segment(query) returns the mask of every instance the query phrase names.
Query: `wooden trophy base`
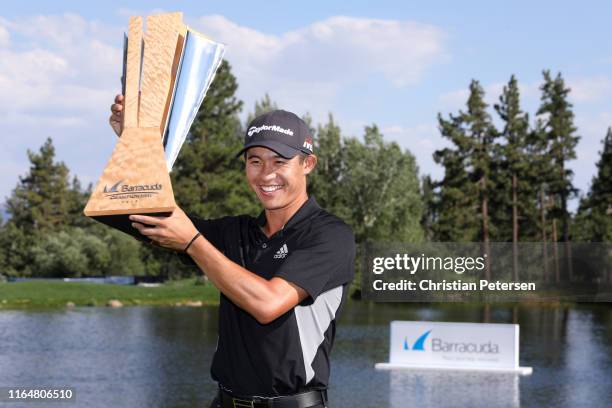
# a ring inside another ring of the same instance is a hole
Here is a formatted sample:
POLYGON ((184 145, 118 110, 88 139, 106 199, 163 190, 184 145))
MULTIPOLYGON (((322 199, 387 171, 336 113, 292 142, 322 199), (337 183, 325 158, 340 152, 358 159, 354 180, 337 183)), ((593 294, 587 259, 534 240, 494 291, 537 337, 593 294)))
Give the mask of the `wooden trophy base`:
POLYGON ((161 143, 159 128, 129 128, 124 130, 101 177, 84 210, 85 215, 143 240, 142 235, 132 227, 128 217, 132 214, 142 214, 168 216, 174 211, 176 205, 161 143))

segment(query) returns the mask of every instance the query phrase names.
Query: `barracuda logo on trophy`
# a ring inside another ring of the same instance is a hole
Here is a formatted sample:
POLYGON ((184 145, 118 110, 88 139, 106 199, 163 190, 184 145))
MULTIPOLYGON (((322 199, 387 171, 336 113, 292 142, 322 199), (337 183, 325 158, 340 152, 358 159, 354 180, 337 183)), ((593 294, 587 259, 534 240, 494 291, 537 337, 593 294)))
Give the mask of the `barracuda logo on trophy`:
POLYGON ((169 215, 176 207, 169 174, 207 91, 221 62, 225 46, 215 42, 184 25, 181 12, 148 16, 146 20, 146 31, 143 35, 142 17, 130 17, 128 34, 124 37, 124 51, 122 85, 124 97, 123 131, 103 172, 84 210, 85 215, 141 239, 142 235, 132 228, 128 216, 132 214, 169 215))

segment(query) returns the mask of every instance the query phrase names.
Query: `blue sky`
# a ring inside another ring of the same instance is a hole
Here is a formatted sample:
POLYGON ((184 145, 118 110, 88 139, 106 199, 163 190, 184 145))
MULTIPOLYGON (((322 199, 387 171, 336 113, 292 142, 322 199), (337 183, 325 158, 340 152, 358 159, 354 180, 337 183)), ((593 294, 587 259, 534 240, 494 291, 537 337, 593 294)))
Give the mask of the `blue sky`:
POLYGON ((603 1, 569 2, 554 1, 472 2, 431 1, 425 2, 362 1, 256 2, 113 1, 95 2, 68 1, 7 2, 0 15, 0 124, 4 130, 0 155, 0 197, 6 197, 28 167, 26 149, 37 150, 47 136, 53 137, 58 155, 83 182, 96 182, 116 141, 107 124, 109 104, 119 88, 121 36, 130 15, 145 15, 155 11, 183 11, 187 24, 228 45, 227 55, 240 84, 238 95, 245 103, 243 118, 266 92, 281 106, 300 114, 309 112, 316 122, 324 122, 331 111, 346 135, 361 136, 365 124, 376 123, 387 137, 415 154, 421 171, 439 178, 443 174, 430 155, 445 144, 436 127, 436 113, 453 113, 462 108, 467 97, 467 86, 472 78, 478 79, 486 90, 488 103, 494 103, 511 74, 518 76, 525 110, 533 117, 538 105, 542 69, 561 72, 571 88, 580 142, 577 149, 578 159, 570 163, 576 187, 587 192, 606 128, 612 124, 612 108, 608 102, 612 94, 612 29, 609 23, 612 4, 603 1))

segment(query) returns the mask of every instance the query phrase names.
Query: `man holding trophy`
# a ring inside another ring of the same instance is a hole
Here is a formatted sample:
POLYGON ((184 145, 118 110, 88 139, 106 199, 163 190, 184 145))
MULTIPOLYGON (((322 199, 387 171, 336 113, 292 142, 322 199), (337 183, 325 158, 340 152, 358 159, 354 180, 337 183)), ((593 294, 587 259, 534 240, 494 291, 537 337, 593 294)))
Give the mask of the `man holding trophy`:
MULTIPOLYGON (((243 149, 237 154, 245 159, 246 180, 262 204, 263 212, 256 218, 244 215, 211 220, 189 217, 178 207, 167 217, 140 215, 129 215, 131 225, 154 244, 188 254, 221 293, 219 313, 219 338, 211 369, 212 378, 219 384, 219 393, 210 407, 326 407, 330 365, 330 354, 335 335, 336 320, 354 273, 355 246, 353 232, 344 222, 319 207, 314 198, 307 195, 306 181, 317 162, 308 126, 294 113, 278 110, 260 116, 252 121, 247 130, 243 149)), ((118 95, 112 107, 111 125, 119 136, 122 130, 123 96, 118 95)))
POLYGON ((354 273, 355 244, 352 231, 344 222, 320 208, 314 198, 307 195, 306 180, 317 164, 309 127, 294 113, 278 110, 259 116, 248 126, 242 151, 235 153, 245 159, 246 180, 264 209, 258 218, 244 215, 208 220, 187 216, 175 203, 169 173, 222 59, 224 46, 184 26, 180 12, 147 17, 145 35, 140 17, 131 17, 129 32, 124 39, 123 94, 116 97, 109 123, 119 137, 112 155, 84 210, 86 215, 155 245, 187 254, 220 291, 218 342, 211 368, 212 377, 218 384, 219 391, 211 407, 252 407, 302 408, 326 406, 330 369, 330 354, 335 335, 336 320, 354 273))

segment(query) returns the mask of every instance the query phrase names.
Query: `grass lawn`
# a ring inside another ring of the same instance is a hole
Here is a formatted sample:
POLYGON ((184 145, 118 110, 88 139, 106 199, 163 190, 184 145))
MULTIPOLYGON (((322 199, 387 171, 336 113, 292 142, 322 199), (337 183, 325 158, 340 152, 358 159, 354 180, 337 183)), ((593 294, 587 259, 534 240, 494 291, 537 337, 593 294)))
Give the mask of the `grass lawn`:
POLYGON ((148 287, 106 284, 63 282, 32 282, 0 283, 0 309, 45 308, 66 307, 67 303, 71 302, 76 306, 106 306, 107 302, 112 299, 118 300, 125 305, 176 305, 181 303, 201 301, 203 305, 216 305, 219 301, 219 291, 211 284, 197 284, 195 279, 168 282, 157 287, 148 287))

